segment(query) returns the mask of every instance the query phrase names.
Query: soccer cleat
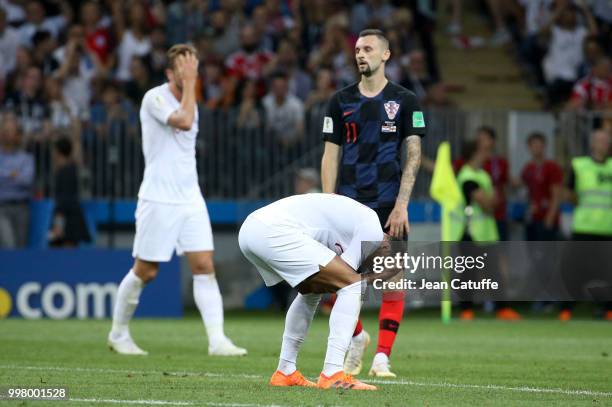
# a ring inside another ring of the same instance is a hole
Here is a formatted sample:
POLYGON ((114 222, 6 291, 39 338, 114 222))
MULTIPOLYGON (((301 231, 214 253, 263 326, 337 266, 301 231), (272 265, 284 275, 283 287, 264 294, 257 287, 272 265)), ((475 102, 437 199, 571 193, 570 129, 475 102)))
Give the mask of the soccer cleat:
POLYGON ((383 353, 377 353, 374 358, 371 369, 369 371, 369 375, 371 376, 385 378, 395 378, 396 374, 390 371, 390 365, 389 360, 387 355, 383 353))
POLYGON ((511 321, 517 321, 522 319, 519 313, 514 310, 511 308, 502 308, 496 312, 496 318, 500 320, 511 321))
POLYGON ((112 339, 110 335, 109 335, 107 343, 110 349, 110 350, 122 355, 137 355, 144 356, 148 355, 148 352, 143 350, 134 343, 133 339, 129 335, 117 340, 112 339))
POLYGON ((243 356, 247 355, 247 350, 243 348, 237 347, 230 339, 226 338, 225 340, 219 343, 214 346, 209 346, 208 352, 209 356, 243 356))
POLYGON ((290 375, 286 375, 280 371, 278 369, 272 376, 269 382, 270 386, 285 387, 294 386, 307 387, 312 388, 317 387, 317 384, 313 382, 308 380, 297 370, 290 375))
POLYGON ((559 314, 559 320, 563 322, 566 322, 571 320, 572 316, 572 311, 565 309, 567 310, 562 310, 559 314))
POLYGON ((317 383, 317 387, 321 389, 333 389, 360 390, 377 390, 378 387, 364 383, 356 379, 350 374, 346 374, 342 371, 338 371, 338 372, 329 377, 321 373, 317 383))
POLYGON ((362 368, 362 363, 363 355, 366 349, 370 342, 370 336, 364 329, 360 334, 352 338, 351 342, 344 364, 344 371, 346 374, 357 375, 361 372, 362 368))
POLYGON ((459 319, 463 321, 470 321, 474 320, 475 316, 474 311, 470 309, 465 309, 467 310, 462 310, 459 316, 459 319))
POLYGON ((608 321, 612 321, 612 310, 609 310, 604 313, 604 320, 608 321))

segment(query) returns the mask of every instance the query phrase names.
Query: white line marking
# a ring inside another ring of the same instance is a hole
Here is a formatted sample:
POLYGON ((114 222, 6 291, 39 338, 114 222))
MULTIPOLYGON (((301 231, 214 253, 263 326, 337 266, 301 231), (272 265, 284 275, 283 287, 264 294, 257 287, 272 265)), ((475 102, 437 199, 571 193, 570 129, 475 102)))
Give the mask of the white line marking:
POLYGON ((518 387, 495 385, 490 384, 488 385, 466 384, 450 383, 445 382, 439 383, 427 383, 404 380, 365 380, 368 382, 380 384, 405 385, 427 387, 442 387, 468 389, 472 388, 475 389, 498 390, 512 391, 532 393, 544 393, 570 395, 583 396, 593 396, 612 397, 612 392, 606 392, 587 390, 572 390, 557 388, 542 388, 523 386, 518 387))
MULTIPOLYGON (((538 393, 559 394, 575 396, 589 396, 612 397, 612 392, 607 392, 578 389, 543 388, 524 386, 517 387, 496 385, 491 384, 487 385, 452 383, 443 382, 437 383, 418 382, 406 380, 378 380, 374 379, 365 381, 377 384, 398 385, 428 387, 441 387, 465 389, 499 390, 506 391, 512 391, 528 393, 538 393)), ((201 372, 175 371, 140 370, 120 369, 92 368, 82 368, 78 367, 72 368, 64 367, 42 366, 24 366, 7 364, 9 365, 0 365, 0 368, 11 369, 38 370, 43 370, 75 372, 146 374, 160 374, 169 376, 210 377, 217 377, 238 378, 260 380, 265 376, 248 374, 223 373, 201 372)))

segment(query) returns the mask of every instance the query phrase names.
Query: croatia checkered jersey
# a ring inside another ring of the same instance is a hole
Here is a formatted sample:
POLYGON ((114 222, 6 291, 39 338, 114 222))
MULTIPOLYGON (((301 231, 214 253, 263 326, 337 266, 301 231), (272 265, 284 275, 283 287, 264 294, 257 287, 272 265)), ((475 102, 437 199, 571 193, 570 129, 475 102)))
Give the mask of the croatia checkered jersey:
POLYGON ((337 193, 350 197, 372 208, 392 207, 395 203, 401 179, 400 150, 403 140, 410 135, 424 136, 426 132, 425 117, 414 93, 397 84, 389 81, 382 91, 374 97, 365 97, 360 93, 357 82, 336 92, 330 99, 324 119, 322 132, 324 141, 339 145, 342 149, 342 159, 339 168, 337 193))

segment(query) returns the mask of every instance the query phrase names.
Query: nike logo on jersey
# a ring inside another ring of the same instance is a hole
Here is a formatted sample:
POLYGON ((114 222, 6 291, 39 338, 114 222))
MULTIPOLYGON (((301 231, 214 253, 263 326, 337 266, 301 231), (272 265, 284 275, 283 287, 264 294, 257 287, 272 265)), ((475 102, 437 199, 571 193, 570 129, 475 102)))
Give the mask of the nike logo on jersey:
POLYGON ((345 111, 347 112, 343 112, 343 117, 344 117, 348 116, 354 112, 355 111, 345 111))

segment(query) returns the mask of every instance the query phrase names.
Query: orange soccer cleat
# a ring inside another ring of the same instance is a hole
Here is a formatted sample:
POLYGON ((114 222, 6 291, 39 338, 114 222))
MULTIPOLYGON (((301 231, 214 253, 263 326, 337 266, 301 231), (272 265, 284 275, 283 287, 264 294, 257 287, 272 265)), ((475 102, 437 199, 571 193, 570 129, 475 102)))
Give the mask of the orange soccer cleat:
POLYGON ((287 387, 291 386, 312 387, 312 388, 317 387, 317 384, 313 382, 308 380, 297 370, 290 375, 286 375, 280 371, 278 369, 272 376, 269 382, 270 386, 287 387))
POLYGON ((522 319, 519 313, 514 310, 511 308, 502 308, 496 312, 496 318, 500 320, 511 321, 517 321, 522 319))
POLYGON ((604 320, 608 321, 612 321, 612 310, 609 310, 604 313, 604 320))
POLYGON ((563 322, 566 322, 571 320, 572 316, 572 312, 571 310, 563 309, 559 314, 559 320, 563 322))
POLYGON ((460 312, 459 319, 465 321, 470 321, 474 320, 475 316, 475 314, 473 310, 469 309, 465 309, 460 312))
POLYGON ((342 371, 338 371, 338 372, 329 377, 328 377, 322 373, 320 375, 317 383, 317 387, 321 389, 329 389, 336 388, 334 389, 361 390, 377 390, 377 387, 372 385, 366 384, 356 379, 350 374, 346 374, 342 371))

